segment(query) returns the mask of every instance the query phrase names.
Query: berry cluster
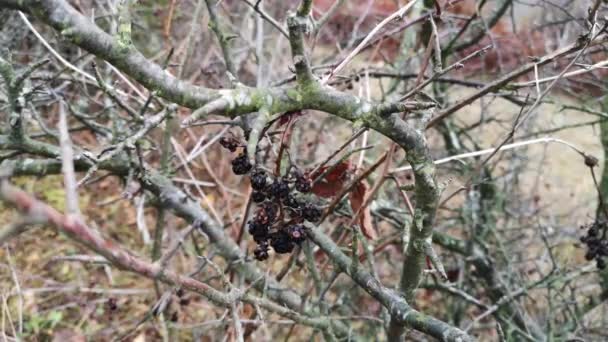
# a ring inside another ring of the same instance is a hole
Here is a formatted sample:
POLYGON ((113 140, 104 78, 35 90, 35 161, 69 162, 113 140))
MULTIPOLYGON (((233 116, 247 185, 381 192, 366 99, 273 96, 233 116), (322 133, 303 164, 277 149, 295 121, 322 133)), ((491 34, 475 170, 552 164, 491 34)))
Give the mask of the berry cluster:
MULTIPOLYGON (((310 193, 312 189, 312 181, 308 176, 296 171, 284 176, 274 176, 259 168, 254 168, 246 154, 241 152, 232 162, 232 170, 237 175, 249 174, 252 190, 251 198, 257 205, 257 209, 248 224, 248 231, 257 245, 253 253, 257 260, 264 260, 268 258, 268 253, 270 246, 278 255, 292 252, 296 245, 301 244, 306 238, 304 220, 312 223, 318 222, 322 214, 321 209, 304 199, 304 194, 310 193)), ((240 145, 237 141, 227 140, 220 140, 220 145, 234 153, 240 145)))
POLYGON ((608 257, 608 240, 606 236, 606 231, 608 228, 607 222, 601 221, 597 221, 587 227, 587 235, 581 237, 580 241, 587 245, 587 251, 585 258, 590 261, 595 259, 598 269, 606 269, 606 261, 605 257, 608 257))

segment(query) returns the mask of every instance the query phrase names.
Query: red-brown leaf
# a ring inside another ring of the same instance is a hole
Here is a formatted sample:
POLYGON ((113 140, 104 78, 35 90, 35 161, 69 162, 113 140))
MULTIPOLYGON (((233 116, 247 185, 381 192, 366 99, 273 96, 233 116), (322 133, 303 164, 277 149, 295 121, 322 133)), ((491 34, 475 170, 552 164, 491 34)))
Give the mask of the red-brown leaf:
MULTIPOLYGON (((377 239, 377 234, 372 224, 371 211, 368 205, 365 208, 361 209, 357 219, 363 234, 369 239, 377 239)), ((356 214, 364 203, 366 199, 367 191, 367 185, 363 182, 358 182, 354 187, 350 194, 349 198, 351 207, 354 214, 356 214)))
POLYGON ((314 184, 312 191, 315 195, 326 198, 332 197, 339 193, 344 187, 348 178, 348 173, 350 169, 350 163, 346 161, 333 166, 325 166, 316 171, 314 175, 312 175, 313 178, 324 173, 328 168, 333 167, 333 168, 325 177, 314 184))

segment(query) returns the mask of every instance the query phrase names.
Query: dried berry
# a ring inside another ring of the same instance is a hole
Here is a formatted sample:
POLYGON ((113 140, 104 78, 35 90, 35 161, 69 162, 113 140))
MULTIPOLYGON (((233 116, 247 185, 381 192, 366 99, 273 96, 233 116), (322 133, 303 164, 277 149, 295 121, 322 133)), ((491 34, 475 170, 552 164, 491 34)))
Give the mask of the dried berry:
POLYGON ((275 197, 276 198, 284 198, 288 196, 290 190, 287 181, 284 179, 276 179, 270 186, 269 193, 270 191, 271 196, 275 197))
POLYGON ((107 303, 110 311, 114 311, 117 310, 118 306, 117 307, 117 302, 116 298, 109 298, 107 303))
POLYGON ((310 222, 317 222, 320 218, 322 214, 321 210, 315 206, 311 204, 307 204, 303 207, 302 212, 302 217, 306 220, 310 222))
POLYGON ((304 226, 300 224, 296 224, 296 225, 289 226, 286 230, 287 233, 293 242, 298 243, 298 244, 302 242, 306 239, 305 230, 304 232, 305 228, 304 226))
POLYGON ((264 208, 260 208, 255 214, 254 217, 254 221, 264 225, 269 225, 274 221, 274 217, 267 215, 269 214, 264 208))
POLYGON ((597 221, 592 224, 582 228, 587 228, 587 234, 581 237, 580 241, 586 245, 587 251, 584 258, 589 261, 595 260, 597 268, 601 270, 606 267, 606 261, 604 258, 608 256, 608 240, 606 237, 606 230, 608 229, 607 222, 601 221, 597 221))
POLYGON ((225 148, 234 153, 239 146, 240 145, 238 140, 234 138, 230 138, 222 137, 219 140, 220 145, 225 148))
POLYGON ((595 225, 590 228, 589 228, 588 232, 588 236, 591 237, 596 237, 598 234, 598 230, 596 226, 595 225))
POLYGON ((590 167, 594 167, 598 165, 599 160, 595 157, 594 156, 585 154, 584 158, 584 162, 586 166, 590 167))
POLYGON ((600 241, 600 244, 598 248, 598 253, 603 256, 608 256, 608 240, 604 240, 600 241))
POLYGON ((264 192, 258 191, 253 191, 252 196, 251 194, 252 199, 255 203, 259 203, 263 202, 266 198, 266 194, 264 192))
POLYGON ((254 190, 258 190, 259 191, 264 190, 267 184, 267 178, 266 173, 262 170, 257 169, 252 173, 251 178, 251 185, 254 190))
POLYGON ((312 187, 312 182, 310 178, 306 176, 299 174, 296 177, 295 186, 296 190, 302 193, 307 193, 311 191, 312 187))
POLYGON ((290 236, 285 232, 283 230, 279 230, 271 235, 270 244, 277 254, 282 254, 289 253, 293 251, 295 245, 290 236))
POLYGON ((265 212, 266 217, 268 217, 269 222, 274 222, 275 219, 278 213, 278 207, 276 204, 269 202, 263 204, 261 209, 265 212))
POLYGON ((257 260, 262 261, 267 259, 269 255, 268 254, 268 244, 266 243, 261 243, 255 248, 254 252, 254 256, 256 259, 257 260))
POLYGON ((232 168, 233 172, 237 175, 243 175, 247 173, 251 170, 252 166, 246 154, 242 152, 239 156, 232 160, 232 168))
POLYGON ((252 220, 248 222, 248 232, 253 236, 254 240, 255 241, 259 243, 264 242, 269 239, 269 226, 256 220, 252 220))

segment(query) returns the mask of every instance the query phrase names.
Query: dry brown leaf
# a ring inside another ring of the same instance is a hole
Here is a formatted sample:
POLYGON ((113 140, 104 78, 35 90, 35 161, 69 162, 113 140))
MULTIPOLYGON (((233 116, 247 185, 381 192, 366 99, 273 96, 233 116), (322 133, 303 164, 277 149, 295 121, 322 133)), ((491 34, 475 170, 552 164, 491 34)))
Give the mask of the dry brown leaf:
POLYGON ((320 180, 315 183, 312 189, 312 191, 315 195, 326 198, 332 197, 339 193, 344 187, 348 178, 348 173, 350 169, 350 162, 344 161, 336 165, 326 166, 319 169, 312 177, 313 178, 324 173, 328 168, 332 168, 332 170, 320 180))
MULTIPOLYGON (((368 187, 364 182, 360 182, 355 185, 350 193, 349 199, 352 210, 355 215, 365 202, 367 194, 368 187)), ((377 238, 377 234, 373 226, 372 222, 371 211, 368 205, 365 208, 361 209, 357 219, 363 233, 367 238, 372 240, 377 238)))

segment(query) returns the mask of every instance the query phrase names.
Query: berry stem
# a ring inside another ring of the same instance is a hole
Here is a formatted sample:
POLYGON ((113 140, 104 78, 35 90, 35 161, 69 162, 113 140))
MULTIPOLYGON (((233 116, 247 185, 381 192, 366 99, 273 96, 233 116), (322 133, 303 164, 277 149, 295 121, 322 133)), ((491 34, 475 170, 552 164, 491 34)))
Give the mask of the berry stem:
POLYGON ((293 121, 294 115, 289 115, 288 123, 287 124, 285 129, 282 133, 279 148, 276 165, 275 170, 275 176, 278 176, 280 174, 282 158, 283 153, 286 148, 285 140, 290 138, 294 120, 293 121))
POLYGON ((268 123, 274 118, 268 108, 262 107, 251 128, 249 139, 247 143, 247 154, 252 164, 256 164, 256 153, 258 144, 268 123))

